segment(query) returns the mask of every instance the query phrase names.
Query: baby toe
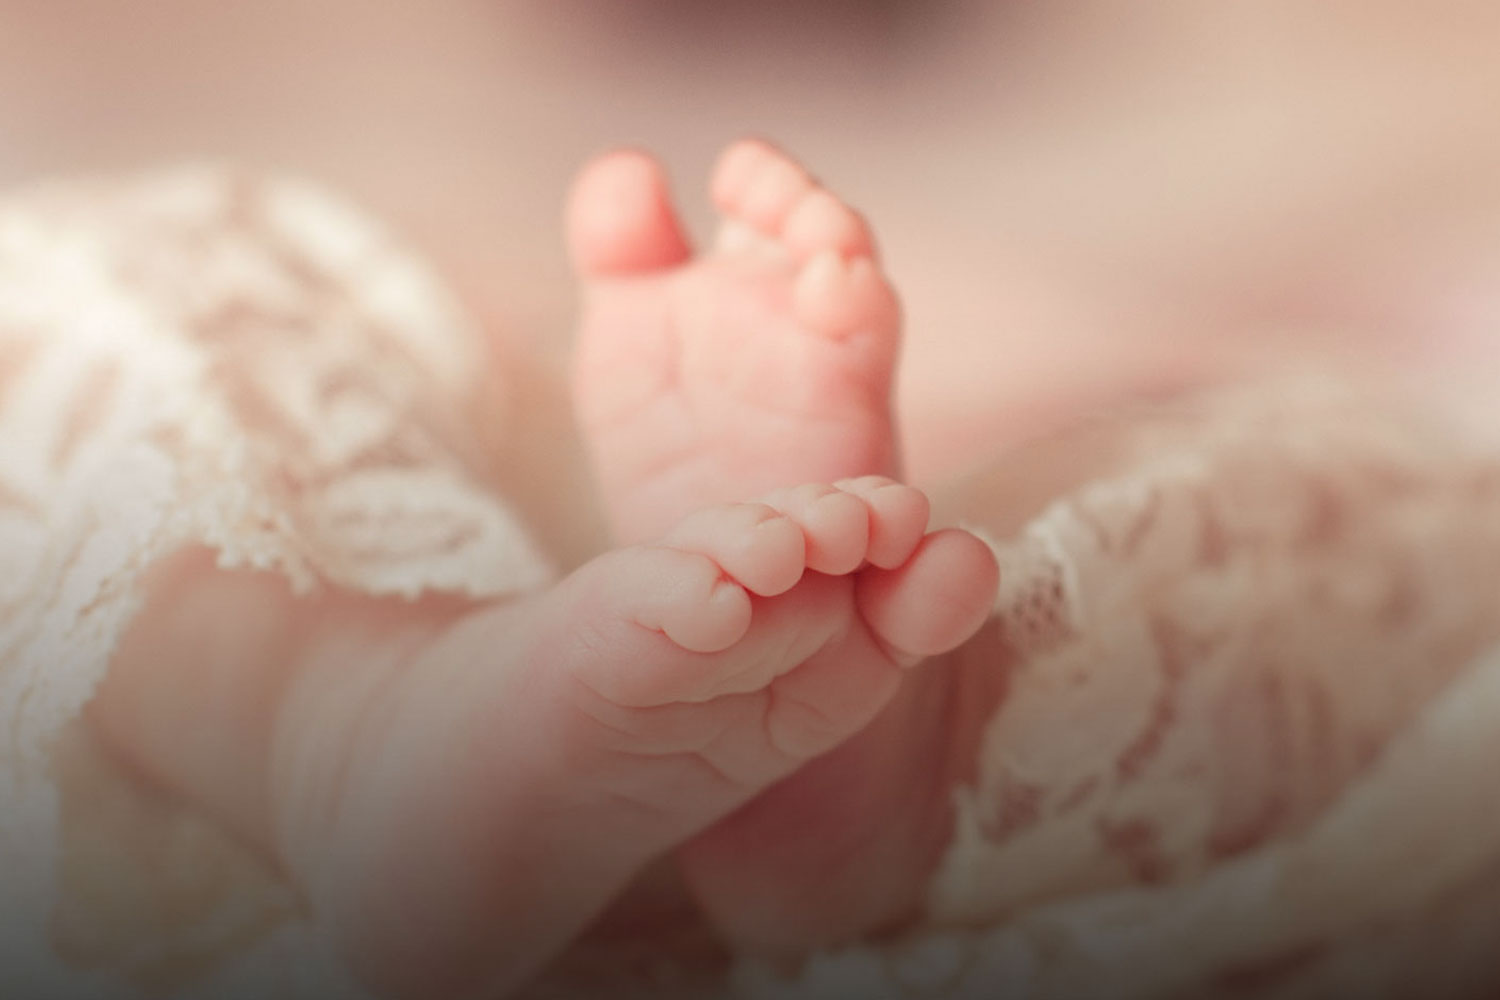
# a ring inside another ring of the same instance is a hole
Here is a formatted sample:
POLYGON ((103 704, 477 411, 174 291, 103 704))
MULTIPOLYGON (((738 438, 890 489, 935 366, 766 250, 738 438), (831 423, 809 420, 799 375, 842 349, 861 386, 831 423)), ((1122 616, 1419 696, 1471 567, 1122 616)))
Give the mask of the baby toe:
POLYGON ((763 164, 777 155, 770 145, 760 139, 742 139, 730 145, 720 156, 712 172, 710 184, 710 196, 716 207, 725 214, 738 214, 744 202, 748 186, 763 164))
POLYGON ((569 658, 576 678, 607 700, 623 707, 642 707, 679 701, 702 686, 702 662, 698 656, 670 655, 655 636, 643 647, 639 630, 657 634, 679 647, 678 654, 715 654, 731 648, 747 634, 752 620, 752 601, 744 589, 726 577, 717 563, 706 556, 659 545, 618 551, 596 559, 569 579, 575 597, 566 606, 566 627, 572 654, 569 658))
POLYGON ((620 150, 601 156, 589 164, 574 182, 566 213, 568 240, 575 266, 586 279, 622 276, 678 265, 690 257, 690 247, 672 203, 665 172, 655 159, 634 150, 620 150))
POLYGON ((742 587, 719 575, 712 582, 675 595, 673 599, 662 603, 659 608, 659 629, 670 639, 685 650, 700 653, 717 653, 730 648, 744 636, 750 625, 752 610, 748 596, 742 587))
POLYGON ((815 187, 806 193, 789 213, 782 231, 783 243, 798 261, 807 261, 821 251, 832 250, 847 258, 874 256, 873 238, 864 219, 827 190, 815 187))
POLYGON ((806 544, 802 528, 775 508, 764 503, 726 505, 698 512, 684 519, 664 540, 665 544, 677 549, 707 556, 723 569, 724 574, 751 592, 761 596, 774 596, 791 589, 800 579, 806 566, 806 544))
POLYGON ((870 531, 870 518, 868 506, 857 497, 826 484, 808 484, 780 491, 767 498, 767 503, 783 512, 800 526, 804 534, 806 568, 830 575, 844 575, 857 569, 865 559, 870 531))
POLYGON ((865 559, 877 568, 895 568, 910 558, 925 534, 930 517, 930 504, 925 494, 914 488, 881 476, 867 476, 836 483, 839 488, 863 501, 869 509, 869 536, 865 559))
POLYGON ((813 181, 804 169, 778 151, 774 153, 758 164, 746 187, 736 215, 748 222, 765 234, 775 236, 780 234, 792 210, 813 187, 813 181))
POLYGON ((892 338, 899 327, 900 309, 894 293, 873 260, 865 256, 846 259, 837 250, 826 248, 816 252, 801 268, 796 277, 793 296, 795 310, 800 321, 810 329, 839 340, 862 332, 892 338))

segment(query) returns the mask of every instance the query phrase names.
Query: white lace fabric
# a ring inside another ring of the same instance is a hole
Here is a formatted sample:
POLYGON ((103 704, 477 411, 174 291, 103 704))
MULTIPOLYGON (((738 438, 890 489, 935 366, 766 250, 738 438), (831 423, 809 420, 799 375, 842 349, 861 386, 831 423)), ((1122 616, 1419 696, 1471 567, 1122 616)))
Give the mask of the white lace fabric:
POLYGON ((216 549, 222 565, 276 569, 302 587, 332 584, 378 593, 414 595, 429 588, 493 597, 538 586, 550 571, 521 525, 485 485, 463 419, 485 364, 480 335, 425 268, 369 222, 304 185, 201 169, 124 180, 51 185, 14 197, 0 207, 0 717, 0 897, 8 908, 0 970, 26 996, 78 989, 54 961, 52 914, 70 911, 57 879, 80 854, 114 872, 102 880, 130 903, 95 901, 93 918, 73 910, 64 927, 72 968, 150 977, 174 956, 192 965, 205 933, 211 900, 180 901, 228 881, 205 858, 236 853, 186 820, 131 804, 109 811, 104 771, 82 763, 87 753, 58 754, 59 736, 89 697, 139 599, 139 578, 155 560, 192 544, 216 549), (69 816, 132 821, 130 830, 61 836, 58 790, 79 784, 69 816), (127 849, 175 839, 204 849, 157 852, 158 873, 127 849), (138 834, 147 813, 158 838, 138 834), (172 934, 186 942, 175 956, 172 934))
POLYGON ((742 984, 752 995, 899 997, 1492 997, 1500 983, 1492 958, 1500 913, 1500 695, 1500 457, 1436 420, 1425 423, 1389 399, 1301 382, 1219 398, 1177 428, 1140 428, 1124 473, 1061 498, 1014 538, 994 543, 1003 579, 995 623, 1007 694, 985 733, 976 785, 960 794, 957 836, 932 886, 927 920, 898 947, 822 955, 793 983, 744 969, 742 984))
MULTIPOLYGON (((1445 426, 1418 424, 1384 401, 1314 384, 1289 392, 1263 387, 1206 405, 1166 434, 1142 429, 1124 472, 1062 497, 1015 537, 993 541, 1004 571, 993 631, 1008 693, 986 732, 975 785, 959 797, 957 837, 933 885, 927 919, 901 942, 820 955, 790 980, 744 964, 728 985, 686 981, 630 996, 732 991, 747 997, 1028 997, 1493 995, 1489 956, 1500 920, 1500 534, 1500 457, 1445 426)), ((322 954, 291 893, 210 826, 125 782, 71 725, 104 671, 150 564, 190 544, 217 549, 223 564, 272 568, 299 584, 413 595, 428 589, 497 597, 543 585, 551 570, 485 476, 466 408, 484 366, 480 335, 426 270, 373 225, 305 186, 206 169, 37 189, 0 204, 0 901, 0 995, 73 997, 134 987, 187 987, 209 996, 327 997, 351 988, 322 954)), ((582 957, 591 984, 609 979, 582 957)))

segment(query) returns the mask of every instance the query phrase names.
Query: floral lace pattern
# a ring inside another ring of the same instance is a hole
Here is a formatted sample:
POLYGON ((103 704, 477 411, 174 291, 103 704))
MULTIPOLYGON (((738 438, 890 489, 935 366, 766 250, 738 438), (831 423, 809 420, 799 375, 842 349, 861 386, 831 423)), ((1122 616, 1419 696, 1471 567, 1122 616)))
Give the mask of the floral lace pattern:
POLYGON ((1500 655, 1491 651, 1500 639, 1500 458, 1378 399, 1361 399, 1322 385, 1254 392, 1198 413, 1173 450, 1145 439, 1127 477, 1094 484, 1056 503, 1013 540, 995 545, 1005 583, 997 605, 1008 693, 985 733, 977 783, 960 797, 958 835, 932 888, 927 926, 895 951, 856 950, 820 958, 793 984, 746 972, 740 986, 750 995, 908 997, 1404 996, 1492 995, 1497 983, 1489 959, 1500 901, 1500 797, 1487 777, 1500 750, 1500 655))
MULTIPOLYGON (((73 780, 54 758, 59 734, 87 700, 138 600, 137 581, 150 563, 191 543, 217 548, 222 564, 276 568, 304 587, 326 582, 374 592, 412 595, 429 588, 494 596, 538 586, 550 571, 519 523, 482 483, 482 462, 467 450, 463 405, 477 390, 485 346, 465 316, 423 267, 362 218, 300 183, 257 180, 205 168, 117 182, 57 184, 0 204, 0 623, 0 879, 0 894, 31 933, 6 934, 0 965, 12 979, 50 974, 37 966, 49 914, 57 907, 59 858, 58 821, 57 781, 73 780)), ((117 941, 108 946, 74 914, 70 952, 85 964, 131 968, 141 956, 117 941)), ((146 939, 157 905, 144 897, 117 930, 146 939)), ((130 843, 124 833, 87 842, 130 843)))

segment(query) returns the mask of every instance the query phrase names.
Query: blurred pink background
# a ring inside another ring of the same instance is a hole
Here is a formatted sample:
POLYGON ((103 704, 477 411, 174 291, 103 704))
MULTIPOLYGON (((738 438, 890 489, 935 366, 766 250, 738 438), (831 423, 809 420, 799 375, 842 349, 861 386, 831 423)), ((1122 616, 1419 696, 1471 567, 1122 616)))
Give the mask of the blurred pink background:
POLYGON ((616 143, 657 151, 677 178, 687 217, 706 235, 705 174, 718 148, 739 134, 760 133, 789 148, 872 218, 908 310, 908 344, 899 395, 913 478, 923 483, 981 461, 986 451, 1122 397, 1295 361, 1454 366, 1482 379, 1500 372, 1492 329, 1500 261, 1500 6, 1487 3, 1193 3, 805 2, 344 0, 264 0, 254 3, 0 1, 0 180, 8 187, 51 176, 214 158, 312 176, 390 220, 441 267, 489 324, 515 390, 501 419, 528 430, 508 447, 538 496, 582 487, 560 386, 574 304, 558 219, 568 181, 586 156, 616 143))

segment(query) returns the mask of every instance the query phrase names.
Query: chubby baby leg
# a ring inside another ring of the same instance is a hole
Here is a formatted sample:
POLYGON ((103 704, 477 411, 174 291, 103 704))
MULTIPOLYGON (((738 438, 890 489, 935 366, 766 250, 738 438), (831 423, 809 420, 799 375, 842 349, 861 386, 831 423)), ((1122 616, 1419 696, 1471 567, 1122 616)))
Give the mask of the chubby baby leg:
POLYGON ((689 517, 658 542, 600 556, 548 592, 516 603, 477 608, 458 602, 397 603, 330 594, 311 602, 295 599, 271 577, 223 574, 189 560, 163 580, 96 702, 94 717, 107 738, 147 771, 201 802, 283 864, 360 977, 390 996, 498 994, 524 981, 591 919, 643 865, 710 826, 865 727, 895 695, 908 668, 969 638, 989 610, 997 578, 993 558, 978 538, 956 531, 926 532, 926 498, 887 480, 785 490, 761 503, 712 508, 689 517))

